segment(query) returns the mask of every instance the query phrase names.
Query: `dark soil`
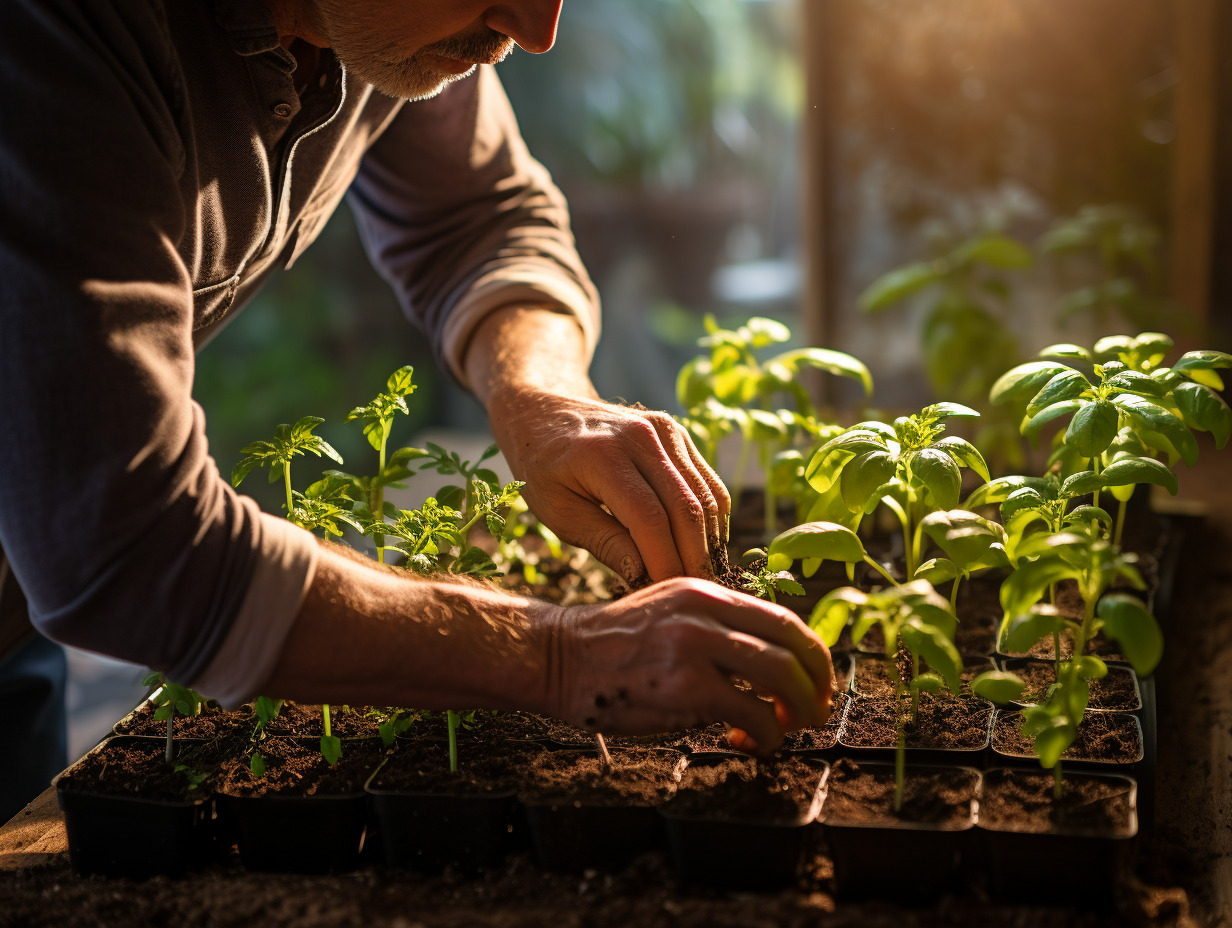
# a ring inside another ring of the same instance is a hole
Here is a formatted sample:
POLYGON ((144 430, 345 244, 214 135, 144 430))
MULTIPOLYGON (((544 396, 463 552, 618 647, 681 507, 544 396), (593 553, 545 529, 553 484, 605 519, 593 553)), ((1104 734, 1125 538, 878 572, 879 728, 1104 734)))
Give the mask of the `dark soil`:
MULTIPOLYGON (((200 715, 192 717, 176 716, 173 723, 173 738, 211 740, 228 735, 239 728, 251 730, 257 720, 251 713, 244 711, 230 712, 215 706, 204 706, 200 715)), ((154 720, 155 709, 150 703, 144 703, 113 727, 114 734, 165 737, 167 722, 154 720)))
POLYGON ((763 760, 747 756, 695 755, 684 770, 675 796, 664 808, 669 815, 727 821, 752 821, 803 824, 811 813, 816 793, 823 775, 823 769, 798 757, 789 756, 763 760))
MULTIPOLYGON (((1061 614, 1080 622, 1084 615, 1084 604, 1073 581, 1066 580, 1058 584, 1055 604, 1061 614)), ((1107 639, 1101 632, 1092 638, 1085 649, 1087 654, 1097 656, 1106 661, 1125 662, 1125 658, 1115 643, 1107 639)), ((1047 660, 1055 658, 1052 636, 1047 636, 1035 644, 1028 652, 997 652, 1007 657, 1029 657, 1047 660)), ((1066 635, 1061 637, 1061 656, 1063 660, 1072 656, 1072 643, 1066 635)), ((1136 595, 1143 596, 1147 594, 1131 591, 1136 595)))
MULTIPOLYGON (((302 704, 288 701, 283 704, 278 716, 265 725, 265 734, 271 736, 289 736, 311 738, 320 738, 325 734, 322 706, 302 704)), ((341 738, 353 738, 376 737, 379 721, 367 715, 367 707, 331 706, 331 735, 341 738)))
MULTIPOLYGON (((564 721, 543 716, 544 731, 542 737, 556 745, 569 748, 587 748, 596 746, 595 733, 564 721)), ((604 735, 605 743, 610 747, 628 748, 641 747, 674 749, 678 747, 683 736, 680 732, 650 735, 630 736, 604 735)))
POLYGON ((321 754, 318 740, 271 737, 254 746, 264 758, 266 769, 260 778, 250 770, 248 754, 230 758, 210 780, 210 786, 215 792, 236 796, 295 795, 293 796, 362 794, 364 784, 387 751, 379 739, 344 742, 342 756, 336 764, 330 765, 321 754))
MULTIPOLYGON (((855 660, 855 670, 852 686, 852 695, 870 697, 887 697, 893 695, 894 687, 887 673, 887 663, 884 657, 876 657, 869 655, 858 655, 855 660)), ((960 695, 970 696, 969 684, 974 677, 983 672, 995 669, 995 666, 988 657, 972 656, 965 659, 961 677, 963 685, 960 695)))
POLYGON ((863 824, 872 826, 881 823, 911 822, 924 823, 943 828, 962 828, 973 821, 980 776, 975 769, 956 767, 907 766, 905 770, 902 808, 894 812, 895 770, 892 764, 862 764, 847 757, 833 763, 821 814, 822 821, 831 824, 863 824))
POLYGON ((475 794, 512 793, 521 783, 521 772, 535 757, 547 749, 525 742, 478 741, 472 744, 459 745, 458 770, 450 771, 448 744, 439 742, 425 741, 399 741, 397 748, 369 783, 372 790, 412 793, 429 793, 454 796, 475 794))
MULTIPOLYGON (((1090 690, 1089 709, 1136 711, 1142 706, 1134 673, 1130 667, 1111 666, 1105 678, 1088 680, 1090 690)), ((1027 687, 1020 699, 1015 702, 1019 705, 1035 705, 1044 701, 1049 687, 1055 682, 1055 664, 1048 661, 1016 659, 1006 661, 1003 668, 1016 674, 1026 682, 1027 687)))
MULTIPOLYGON (((533 714, 521 711, 501 712, 478 710, 471 714, 465 711, 456 733, 459 744, 483 741, 537 741, 547 739, 548 721, 533 714)), ((448 727, 447 714, 443 712, 424 712, 399 736, 403 740, 421 740, 448 741, 448 727)))
POLYGON ((896 724, 902 714, 907 715, 906 744, 910 748, 977 750, 987 746, 992 706, 983 700, 956 698, 940 699, 922 694, 918 720, 910 721, 910 703, 905 699, 901 705, 894 698, 855 698, 849 705, 840 741, 845 747, 894 749, 896 742, 896 724))
POLYGON ((660 806, 674 795, 684 757, 681 752, 641 749, 610 751, 611 767, 597 752, 571 751, 545 751, 532 758, 523 773, 519 798, 529 805, 641 806, 660 806))
POLYGON ((1054 800, 1054 778, 1052 773, 1001 768, 986 772, 980 803, 980 825, 990 829, 1031 833, 1059 832, 1110 835, 1127 834, 1131 825, 1131 786, 1128 780, 1112 778, 1105 779, 1077 774, 1063 774, 1063 793, 1060 800, 1054 800))
MULTIPOLYGON (((833 697, 830 717, 825 726, 808 728, 786 734, 779 750, 783 752, 801 752, 829 750, 837 744, 842 725, 845 708, 850 696, 838 691, 833 697)), ((720 723, 702 728, 694 729, 681 733, 676 745, 682 750, 695 753, 731 751, 732 747, 728 737, 729 727, 720 723)))
MULTIPOLYGON (((1122 764, 1131 764, 1141 760, 1143 753, 1142 734, 1136 718, 1131 713, 1109 712, 1089 712, 1079 725, 1076 739, 1061 757, 1067 760, 1122 764)), ((1029 758, 1034 757, 1032 740, 1023 736, 1021 730, 1021 714, 1017 712, 999 712, 994 724, 992 742, 993 750, 1008 757, 1029 758)))
POLYGON ((71 792, 103 795, 136 796, 155 801, 190 802, 208 793, 200 785, 195 788, 189 774, 193 772, 208 772, 217 761, 212 752, 201 750, 182 750, 171 764, 165 760, 165 745, 160 739, 118 738, 111 741, 101 750, 88 754, 59 780, 59 789, 71 792))

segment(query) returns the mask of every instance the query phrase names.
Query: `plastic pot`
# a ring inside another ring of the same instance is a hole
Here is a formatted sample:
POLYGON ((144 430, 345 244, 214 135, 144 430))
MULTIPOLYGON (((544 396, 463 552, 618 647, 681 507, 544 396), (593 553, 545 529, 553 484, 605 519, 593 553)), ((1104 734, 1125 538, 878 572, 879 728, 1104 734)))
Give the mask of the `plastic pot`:
POLYGON ((834 863, 836 893, 846 897, 876 896, 909 903, 933 900, 960 882, 962 858, 975 822, 982 773, 971 767, 908 764, 904 776, 904 800, 901 811, 893 812, 892 801, 895 768, 893 764, 845 759, 834 764, 819 822, 834 863), (861 777, 870 779, 882 793, 883 810, 878 802, 851 800, 860 814, 849 814, 839 807, 847 783, 861 777), (952 811, 946 815, 938 814, 935 783, 946 782, 956 795, 952 811))
POLYGON ((73 782, 73 775, 95 759, 124 748, 140 746, 158 760, 162 759, 162 746, 146 739, 119 737, 104 742, 53 780, 60 808, 64 813, 71 867, 75 873, 140 878, 156 875, 178 876, 205 863, 213 856, 215 835, 212 796, 205 790, 187 800, 156 799, 134 794, 86 792, 73 782))
MULTIPOLYGON (((906 750, 909 764, 956 764, 981 768, 987 755, 994 716, 992 705, 983 700, 965 697, 933 703, 944 716, 946 706, 968 712, 979 734, 972 737, 969 744, 952 746, 921 744, 913 744, 909 732, 906 750)), ((892 707, 895 698, 881 698, 855 697, 849 701, 839 741, 844 754, 861 760, 890 762, 895 756, 895 733, 887 727, 878 737, 869 737, 862 726, 867 713, 883 716, 888 707, 892 707)), ((922 712, 928 706, 928 702, 922 702, 922 712)))
POLYGON ((665 820, 672 864, 678 876, 686 883, 722 890, 775 890, 791 885, 797 879, 808 827, 820 808, 829 764, 817 758, 790 757, 777 761, 757 761, 744 755, 716 754, 691 755, 675 799, 660 810, 665 820), (715 790, 711 809, 687 808, 683 798, 689 788, 690 773, 700 768, 720 768, 726 764, 759 764, 772 771, 775 765, 792 765, 805 784, 791 802, 761 814, 751 813, 737 795, 744 788, 755 800, 767 795, 764 782, 736 783, 734 789, 715 790))
MULTIPOLYGON (((1134 713, 1100 710, 1088 710, 1080 727, 1101 723, 1115 726, 1123 730, 1126 740, 1133 745, 1130 755, 1123 758, 1102 758, 1083 752, 1078 741, 1062 755, 1063 769, 1090 772, 1115 773, 1132 776, 1140 773, 1144 776, 1154 776, 1153 762, 1147 770, 1143 764, 1145 756, 1142 724, 1134 713)), ((1015 747, 1004 743, 1004 736, 1011 733, 1016 735, 1021 726, 1021 713, 1017 710, 999 709, 995 712, 992 729, 991 753, 994 764, 1005 766, 1023 766, 1038 770, 1039 764, 1031 746, 1015 747)))
POLYGON ((1093 799, 1075 801, 1082 814, 1069 816, 1060 813, 1051 801, 1052 772, 1009 768, 993 768, 985 772, 981 812, 975 833, 980 857, 985 865, 988 892, 996 899, 1012 902, 1048 903, 1100 908, 1111 907, 1117 883, 1131 861, 1138 827, 1137 784, 1131 776, 1066 773, 1062 776, 1067 789, 1104 787, 1115 799, 1118 813, 1105 822, 1095 820, 1093 799), (994 813, 997 798, 1005 795, 1007 804, 1023 806, 1016 794, 1033 781, 1043 798, 1033 798, 1025 809, 1025 821, 1013 821, 994 813))
MULTIPOLYGON (((662 787, 648 783, 650 795, 631 800, 622 797, 616 787, 609 792, 599 782, 585 782, 591 778, 585 773, 576 793, 544 793, 534 788, 534 770, 519 797, 525 810, 532 852, 537 863, 546 870, 579 873, 587 869, 620 870, 642 853, 663 849, 666 843, 663 819, 658 813, 658 807, 671 798, 686 762, 685 755, 677 751, 628 749, 611 751, 615 778, 619 781, 623 764, 640 758, 655 757, 673 765, 662 787)), ((598 751, 556 751, 540 759, 539 763, 548 763, 555 771, 577 761, 585 761, 588 767, 599 762, 598 751)))

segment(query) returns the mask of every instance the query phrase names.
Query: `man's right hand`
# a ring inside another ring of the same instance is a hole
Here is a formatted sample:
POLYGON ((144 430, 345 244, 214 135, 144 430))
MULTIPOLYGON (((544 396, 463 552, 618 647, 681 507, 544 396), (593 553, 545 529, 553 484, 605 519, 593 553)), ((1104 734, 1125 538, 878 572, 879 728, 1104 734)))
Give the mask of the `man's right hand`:
POLYGON ((596 731, 631 734, 652 733, 721 721, 733 725, 732 744, 767 754, 781 743, 784 732, 826 723, 835 682, 828 648, 801 620, 785 608, 701 580, 673 578, 612 602, 562 610, 555 672, 557 715, 596 731), (736 679, 747 681, 753 690, 737 688, 736 679))

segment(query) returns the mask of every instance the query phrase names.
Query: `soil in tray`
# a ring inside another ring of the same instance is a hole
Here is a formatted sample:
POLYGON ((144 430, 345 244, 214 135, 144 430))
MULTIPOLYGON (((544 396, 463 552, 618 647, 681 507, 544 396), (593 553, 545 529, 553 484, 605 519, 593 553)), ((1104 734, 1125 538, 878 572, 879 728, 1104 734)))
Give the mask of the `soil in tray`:
POLYGON ((644 749, 611 751, 610 769, 598 752, 580 751, 543 752, 532 759, 525 771, 519 795, 524 802, 537 805, 636 806, 659 806, 675 793, 682 756, 679 752, 644 749))
POLYGON ((1021 770, 998 769, 985 772, 983 790, 980 800, 980 824, 991 829, 1032 833, 1053 831, 1122 834, 1130 829, 1132 786, 1128 780, 1111 778, 1105 779, 1069 774, 1063 775, 1063 792, 1060 800, 1054 800, 1054 776, 1049 770, 1040 772, 1021 770))
POLYGON ((718 758, 714 761, 692 762, 684 771, 675 796, 667 807, 673 815, 732 821, 772 821, 797 822, 810 812, 819 780, 819 770, 801 758, 789 756, 766 759, 735 755, 718 758))
MULTIPOLYGON (((587 748, 596 747, 595 733, 591 731, 554 718, 541 717, 544 728, 542 737, 557 745, 572 748, 587 748)), ((632 748, 636 747, 674 749, 679 749, 685 734, 680 732, 670 732, 650 735, 628 736, 604 734, 605 743, 610 748, 632 748)))
MULTIPOLYGON (((178 738, 209 740, 225 736, 239 729, 251 730, 255 725, 255 717, 247 710, 226 711, 216 706, 205 706, 200 715, 191 718, 178 715, 174 718, 173 737, 178 738)), ((144 703, 113 727, 115 735, 128 735, 166 737, 166 721, 156 721, 154 717, 155 709, 150 703, 144 703)))
MULTIPOLYGON (((324 733, 322 706, 285 701, 277 717, 266 724, 264 731, 268 735, 320 738, 324 733)), ((368 707, 331 706, 331 735, 342 738, 357 738, 376 737, 379 720, 367 715, 368 707)))
MULTIPOLYGON (((1090 690, 1089 709, 1136 711, 1141 704, 1135 685, 1134 675, 1126 668, 1111 667, 1105 678, 1088 680, 1090 690)), ((1018 675, 1027 684, 1026 689, 1017 703, 1023 705, 1034 705, 1044 701, 1048 689, 1055 681, 1055 666, 1052 662, 1031 660, 1016 660, 1007 662, 1006 669, 1018 675)))
MULTIPOLYGON (((906 745, 910 748, 977 750, 987 745, 990 718, 993 710, 990 704, 982 700, 967 698, 940 698, 922 693, 918 719, 913 722, 908 718, 906 729, 906 745)), ((900 702, 892 698, 855 698, 848 708, 841 741, 845 746, 865 748, 894 748, 896 741, 896 723, 901 712, 910 715, 910 701, 905 699, 900 702)))
POLYGON ((900 812, 894 812, 895 773, 893 765, 863 765, 849 758, 843 758, 832 764, 824 807, 824 817, 827 822, 873 825, 888 822, 905 822, 924 823, 943 828, 962 826, 970 820, 980 778, 973 770, 961 768, 930 767, 916 768, 909 764, 905 768, 902 806, 900 812))
MULTIPOLYGON (((1119 764, 1133 764, 1142 758, 1141 733, 1135 716, 1129 713, 1109 712, 1091 712, 1086 714, 1079 726, 1076 739, 1062 755, 1065 760, 1103 762, 1119 764)), ((1021 728, 1021 713, 1015 712, 1000 712, 993 726, 992 747, 1000 753, 1012 757, 1034 757, 1033 741, 1022 735, 1021 728)))
POLYGON ((391 791, 403 793, 427 793, 458 796, 497 793, 512 793, 519 786, 524 770, 533 758, 548 749, 526 742, 482 741, 459 746, 457 771, 450 771, 447 743, 423 741, 399 742, 397 749, 370 782, 369 787, 375 791, 391 791))
POLYGON ((208 784, 214 791, 232 796, 251 797, 271 795, 296 796, 325 795, 345 795, 362 793, 364 784, 387 751, 379 739, 367 739, 344 742, 341 759, 331 766, 319 751, 319 743, 311 739, 269 738, 254 746, 263 757, 266 767, 264 774, 258 778, 250 769, 251 752, 230 757, 208 784))
MULTIPOLYGON (((1080 622, 1084 614, 1084 604, 1073 581, 1067 580, 1058 584, 1055 604, 1062 615, 1080 622)), ((1125 662, 1125 658, 1116 645, 1101 633, 1094 636, 1087 646, 1086 653, 1097 656, 1107 661, 1125 662)), ((1029 657, 1051 661, 1054 657, 1053 638, 1049 635, 1039 641, 1025 654, 1014 652, 999 652, 1011 657, 1029 657)), ((1061 655, 1063 659, 1072 656, 1072 643, 1066 635, 1061 638, 1061 655)), ((1144 591, 1130 590, 1132 594, 1141 597, 1147 596, 1144 591)))
MULTIPOLYGON (((779 751, 811 751, 828 750, 834 747, 837 743, 846 704, 850 697, 845 692, 836 692, 833 698, 830 718, 824 726, 808 728, 786 734, 779 751)), ((680 733, 677 744, 680 749, 691 753, 708 752, 724 752, 733 750, 728 735, 730 727, 721 723, 693 729, 680 733)))
MULTIPOLYGON (((853 694, 858 696, 887 697, 893 695, 894 687, 887 673, 885 657, 880 658, 869 655, 860 655, 855 662, 855 672, 852 687, 853 694)), ((960 696, 970 696, 969 684, 974 677, 981 673, 995 668, 987 657, 972 656, 965 659, 961 677, 963 685, 960 696)))
MULTIPOLYGON (((499 742, 510 741, 533 741, 546 739, 548 726, 545 720, 533 714, 520 711, 501 711, 477 710, 467 719, 468 712, 463 714, 462 722, 457 731, 457 738, 460 744, 486 740, 499 742)), ((448 724, 446 712, 423 713, 400 737, 404 740, 423 740, 448 741, 448 724)))
POLYGON ((219 766, 225 753, 220 742, 204 743, 180 750, 173 762, 169 765, 165 758, 165 745, 159 741, 142 739, 134 740, 122 739, 112 741, 86 756, 58 782, 58 788, 71 792, 104 795, 134 795, 146 800, 174 802, 192 801, 204 793, 200 786, 193 788, 194 774, 208 774, 219 766))

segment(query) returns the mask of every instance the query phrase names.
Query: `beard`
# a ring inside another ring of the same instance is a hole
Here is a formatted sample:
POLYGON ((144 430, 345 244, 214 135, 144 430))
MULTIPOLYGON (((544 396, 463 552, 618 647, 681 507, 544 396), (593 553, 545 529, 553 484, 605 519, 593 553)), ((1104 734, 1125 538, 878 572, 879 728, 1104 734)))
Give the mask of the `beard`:
POLYGON ((488 28, 474 35, 448 38, 425 46, 409 54, 403 46, 388 40, 386 30, 355 21, 354 14, 345 9, 345 4, 319 3, 319 25, 337 57, 354 76, 387 95, 412 100, 420 100, 435 96, 449 83, 467 77, 475 71, 474 65, 462 71, 442 69, 437 57, 455 61, 494 64, 506 58, 516 44, 508 36, 488 28))

